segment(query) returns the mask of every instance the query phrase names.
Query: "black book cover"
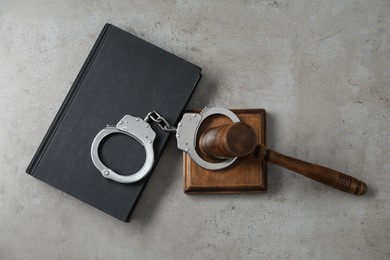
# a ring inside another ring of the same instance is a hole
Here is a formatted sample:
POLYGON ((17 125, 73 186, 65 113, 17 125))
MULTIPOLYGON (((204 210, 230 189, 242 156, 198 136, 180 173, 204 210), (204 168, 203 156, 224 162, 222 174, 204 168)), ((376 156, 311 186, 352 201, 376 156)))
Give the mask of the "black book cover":
MULTIPOLYGON (((92 163, 90 155, 91 144, 96 134, 108 124, 115 124, 126 114, 144 118, 148 112, 156 110, 170 122, 176 124, 201 75, 200 68, 139 38, 112 25, 106 24, 77 77, 36 153, 27 169, 27 173, 103 211, 123 221, 128 221, 133 210, 148 180, 148 177, 136 183, 130 184, 121 184, 104 178, 92 163)), ((136 141, 125 135, 114 135, 105 139, 100 146, 100 159, 117 173, 133 173, 142 167, 145 157, 144 148, 136 141)), ((156 164, 169 138, 169 133, 163 132, 157 125, 151 124, 157 135, 154 145, 156 164)))

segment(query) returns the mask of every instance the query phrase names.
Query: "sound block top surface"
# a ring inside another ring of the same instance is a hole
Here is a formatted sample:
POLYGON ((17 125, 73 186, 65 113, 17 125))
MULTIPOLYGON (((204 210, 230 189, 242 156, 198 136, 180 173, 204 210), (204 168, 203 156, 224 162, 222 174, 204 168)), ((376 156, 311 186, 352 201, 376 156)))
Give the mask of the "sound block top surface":
MULTIPOLYGON (((224 169, 216 171, 207 170, 197 165, 187 153, 183 153, 184 181, 184 192, 190 194, 204 194, 223 193, 251 193, 265 191, 267 187, 267 180, 266 163, 250 156, 237 159, 232 165, 224 169)), ((266 145, 266 113, 264 109, 246 109, 244 110, 231 110, 238 116, 240 120, 252 126, 256 132, 257 138, 257 142, 266 145)), ((206 129, 207 129, 232 122, 228 118, 222 115, 215 115, 205 120, 198 131, 199 135, 206 129)))

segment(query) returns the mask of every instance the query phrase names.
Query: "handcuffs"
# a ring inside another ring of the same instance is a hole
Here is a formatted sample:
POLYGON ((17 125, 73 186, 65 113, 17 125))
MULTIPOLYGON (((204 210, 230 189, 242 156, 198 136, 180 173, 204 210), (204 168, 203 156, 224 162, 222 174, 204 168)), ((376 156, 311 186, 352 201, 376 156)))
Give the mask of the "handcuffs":
POLYGON ((182 118, 177 127, 171 126, 164 117, 160 115, 155 111, 151 112, 143 119, 129 115, 125 115, 115 126, 107 126, 97 134, 92 143, 91 148, 91 154, 92 162, 105 178, 121 183, 134 183, 146 177, 153 167, 154 163, 154 153, 153 144, 156 137, 156 134, 149 124, 150 120, 157 123, 163 131, 176 133, 177 147, 187 153, 197 165, 209 170, 218 170, 223 169, 231 165, 237 158, 237 157, 224 160, 220 162, 209 162, 201 158, 196 150, 196 144, 197 134, 200 126, 205 119, 213 115, 220 114, 229 118, 233 123, 240 122, 239 118, 231 111, 227 109, 218 107, 206 108, 199 113, 185 113, 182 118), (117 173, 103 164, 99 157, 98 150, 100 144, 102 140, 112 134, 125 134, 135 139, 144 147, 146 154, 146 158, 144 163, 140 170, 130 175, 122 175, 117 173))

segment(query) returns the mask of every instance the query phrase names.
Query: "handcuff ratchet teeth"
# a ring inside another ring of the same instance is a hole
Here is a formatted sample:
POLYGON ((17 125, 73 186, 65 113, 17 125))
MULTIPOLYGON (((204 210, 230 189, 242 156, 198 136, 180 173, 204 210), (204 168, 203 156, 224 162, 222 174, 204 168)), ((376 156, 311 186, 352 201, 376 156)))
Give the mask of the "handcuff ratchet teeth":
POLYGON ((92 162, 105 178, 121 183, 134 183, 146 177, 153 167, 154 163, 154 154, 153 143, 156 137, 156 134, 148 122, 151 120, 159 125, 162 130, 168 132, 176 132, 177 146, 180 150, 188 153, 195 163, 204 168, 210 170, 219 170, 230 166, 238 157, 232 158, 216 163, 207 161, 201 158, 196 150, 196 144, 198 131, 200 126, 205 119, 213 115, 219 114, 227 117, 233 122, 240 122, 239 118, 230 110, 223 108, 216 107, 206 108, 200 113, 185 113, 176 128, 168 123, 166 119, 154 111, 148 113, 145 119, 128 115, 126 115, 114 126, 108 126, 99 132, 93 140, 91 148, 91 154, 92 162), (99 158, 98 148, 102 140, 112 134, 125 134, 137 140, 144 148, 146 152, 146 158, 144 164, 139 171, 130 175, 121 175, 104 165, 99 158))

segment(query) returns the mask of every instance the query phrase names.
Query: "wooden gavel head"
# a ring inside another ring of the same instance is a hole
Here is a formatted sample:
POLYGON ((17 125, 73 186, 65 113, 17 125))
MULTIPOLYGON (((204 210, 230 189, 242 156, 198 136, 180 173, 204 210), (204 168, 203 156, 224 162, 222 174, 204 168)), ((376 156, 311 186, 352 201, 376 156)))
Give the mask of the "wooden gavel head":
POLYGON ((241 122, 236 123, 228 124, 223 125, 213 128, 207 130, 201 134, 198 145, 200 152, 205 158, 218 159, 225 159, 237 157, 241 157, 246 156, 253 152, 257 140, 255 130, 249 125, 245 123, 241 122))

